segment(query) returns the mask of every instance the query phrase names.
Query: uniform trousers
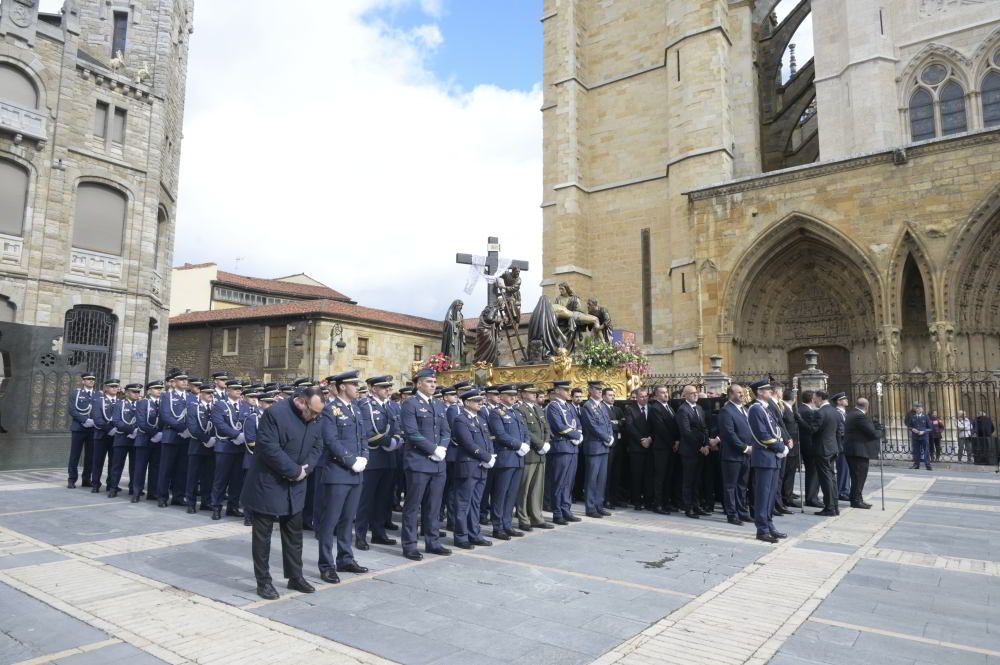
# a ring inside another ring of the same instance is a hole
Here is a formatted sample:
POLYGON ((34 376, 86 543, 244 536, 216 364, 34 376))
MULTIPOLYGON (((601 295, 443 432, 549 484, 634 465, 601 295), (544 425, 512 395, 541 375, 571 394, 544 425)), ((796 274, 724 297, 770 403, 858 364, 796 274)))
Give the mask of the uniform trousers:
POLYGON ((805 502, 813 504, 819 503, 819 475, 818 468, 822 461, 821 457, 810 455, 803 455, 803 461, 805 469, 805 502))
MULTIPOLYGON (((243 481, 243 459, 244 453, 243 448, 239 448, 237 452, 215 453, 213 477, 209 504, 214 508, 221 508, 228 492, 228 508, 238 508, 243 481)), ((204 502, 204 491, 201 498, 204 502)))
POLYGON ((744 456, 744 458, 738 461, 722 460, 723 482, 723 504, 725 512, 728 517, 737 517, 748 514, 747 493, 750 470, 750 463, 749 456, 744 456))
POLYGON ((551 461, 545 465, 544 474, 543 499, 543 510, 553 511, 553 500, 555 483, 554 480, 554 466, 551 461))
POLYGON ((282 546, 283 572, 285 579, 302 579, 302 512, 293 515, 275 516, 262 514, 254 512, 252 516, 252 554, 255 577, 258 584, 272 582, 269 566, 269 559, 273 526, 276 520, 279 524, 282 546))
POLYGON ((148 497, 156 497, 156 480, 157 469, 152 463, 155 458, 152 453, 159 451, 159 444, 152 444, 147 442, 146 445, 135 446, 133 453, 134 462, 133 469, 134 476, 131 481, 130 496, 141 496, 146 488, 147 472, 149 481, 148 497))
POLYGON ((134 484, 135 466, 134 449, 134 445, 124 445, 122 446, 114 446, 111 451, 111 459, 109 471, 107 479, 107 491, 120 491, 119 483, 124 471, 127 458, 129 464, 130 476, 129 486, 130 492, 134 484))
POLYGON ((187 466, 185 490, 185 501, 188 506, 195 505, 197 496, 200 496, 202 505, 207 507, 211 502, 210 491, 214 474, 214 466, 215 460, 213 451, 199 444, 199 448, 196 452, 187 454, 187 466))
POLYGON ((81 454, 83 458, 82 477, 85 485, 89 485, 91 480, 93 447, 93 433, 91 429, 71 432, 71 448, 68 465, 68 480, 75 483, 79 477, 78 472, 81 454))
POLYGON ((838 479, 838 495, 841 497, 848 497, 850 492, 850 478, 849 469, 847 464, 846 457, 843 453, 839 453, 836 460, 838 479))
POLYGON ((929 442, 927 437, 912 437, 912 442, 913 464, 919 466, 920 464, 929 465, 930 461, 928 455, 928 450, 929 442))
POLYGON ((95 431, 93 435, 93 451, 91 473, 91 485, 94 487, 100 487, 108 454, 113 445, 113 436, 106 435, 102 432, 95 431))
POLYGON ((158 498, 165 501, 170 498, 171 490, 176 499, 182 492, 183 485, 177 482, 177 473, 183 463, 186 470, 187 442, 184 438, 174 443, 161 443, 156 487, 158 498))
POLYGON ((533 463, 526 463, 522 470, 517 496, 516 514, 520 525, 536 526, 545 522, 542 512, 542 499, 546 470, 546 459, 543 455, 539 462, 533 463))
POLYGON ((590 514, 600 512, 603 508, 607 483, 608 455, 606 447, 604 454, 585 455, 586 461, 585 484, 584 488, 586 512, 590 514))
POLYGON ((403 508, 401 534, 403 552, 416 551, 417 539, 417 523, 420 518, 423 535, 426 549, 435 549, 440 547, 438 520, 446 476, 443 467, 440 471, 433 473, 405 470, 406 488, 403 508))
POLYGON ((346 565, 354 562, 353 543, 355 528, 355 520, 363 484, 333 484, 325 483, 319 488, 324 506, 321 519, 316 525, 316 532, 319 542, 319 571, 334 570, 337 565, 346 565), (334 539, 336 540, 337 554, 334 561, 332 550, 334 539))
MULTIPOLYGON (((457 510, 455 494, 454 462, 446 462, 446 480, 444 492, 444 499, 442 503, 442 513, 447 512, 447 522, 453 523, 457 510)), ((440 517, 444 520, 444 514, 440 517)))
POLYGON ((493 477, 493 483, 490 497, 492 526, 495 531, 508 531, 512 529, 512 518, 517 498, 522 471, 520 467, 496 468, 490 470, 489 475, 493 477))
POLYGON ((772 507, 774 503, 777 489, 778 469, 772 468, 755 467, 752 471, 754 475, 754 504, 755 508, 754 519, 758 534, 769 533, 776 530, 772 520, 772 507))
POLYGON ((396 470, 392 468, 372 469, 366 467, 355 523, 355 534, 358 540, 365 540, 370 528, 373 535, 383 539, 387 538, 386 529, 386 523, 390 521, 396 470))
POLYGON ((549 463, 553 469, 552 507, 553 519, 568 517, 572 515, 572 505, 571 492, 575 469, 575 463, 576 453, 548 453, 551 457, 549 463))
POLYGON ((488 473, 485 482, 483 496, 480 507, 480 520, 484 522, 490 520, 491 514, 492 496, 493 492, 494 474, 492 468, 488 473))
POLYGON ((605 502, 611 505, 617 505, 622 502, 623 469, 626 465, 624 459, 627 455, 624 444, 618 437, 615 437, 615 441, 613 446, 609 450, 607 465, 607 481, 604 492, 605 502))
POLYGON ((653 508, 652 479, 653 481, 652 453, 649 448, 629 449, 630 500, 633 506, 653 508))
POLYGON ((486 479, 485 472, 481 478, 470 477, 455 479, 455 491, 456 511, 454 519, 454 541, 456 545, 482 540, 479 518, 480 513, 479 506, 482 499, 486 479))

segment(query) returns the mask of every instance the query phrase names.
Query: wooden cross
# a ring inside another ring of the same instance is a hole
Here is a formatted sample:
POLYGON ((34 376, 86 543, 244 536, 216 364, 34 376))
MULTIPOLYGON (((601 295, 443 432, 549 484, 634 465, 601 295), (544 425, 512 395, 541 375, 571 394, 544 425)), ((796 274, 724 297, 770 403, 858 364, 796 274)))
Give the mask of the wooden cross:
MULTIPOLYGON (((498 270, 500 246, 499 241, 497 237, 488 237, 488 250, 485 268, 485 274, 489 276, 495 276, 498 270)), ((473 265, 472 254, 457 253, 456 256, 456 264, 473 265)), ((529 271, 529 262, 521 260, 512 260, 509 267, 515 267, 522 271, 529 271)), ((495 305, 497 297, 496 292, 492 285, 488 285, 488 304, 495 305)))

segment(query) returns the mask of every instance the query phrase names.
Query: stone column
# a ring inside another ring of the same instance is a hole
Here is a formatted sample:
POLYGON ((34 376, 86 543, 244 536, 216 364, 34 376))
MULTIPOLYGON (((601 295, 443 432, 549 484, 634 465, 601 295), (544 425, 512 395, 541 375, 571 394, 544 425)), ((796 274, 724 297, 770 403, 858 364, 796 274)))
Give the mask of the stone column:
POLYGON ((797 386, 799 391, 810 390, 816 391, 819 390, 825 391, 827 389, 828 375, 818 368, 818 353, 811 349, 804 353, 806 364, 806 369, 794 376, 794 382, 797 386))
POLYGON ((714 392, 720 395, 725 395, 730 384, 730 377, 721 370, 723 358, 721 355, 714 354, 709 357, 711 370, 703 376, 703 384, 706 392, 714 392))

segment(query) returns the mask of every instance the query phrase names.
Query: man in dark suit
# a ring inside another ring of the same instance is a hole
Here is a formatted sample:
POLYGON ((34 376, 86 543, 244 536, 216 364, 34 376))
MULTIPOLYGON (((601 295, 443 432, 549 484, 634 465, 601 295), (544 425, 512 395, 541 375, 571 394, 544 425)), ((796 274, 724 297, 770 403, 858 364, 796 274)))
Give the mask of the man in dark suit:
POLYGON ((653 494, 653 468, 652 457, 653 435, 650 420, 650 408, 647 388, 641 387, 635 391, 635 401, 625 406, 623 427, 624 439, 629 458, 631 501, 635 510, 652 509, 656 507, 653 494))
POLYGON ((752 520, 747 504, 747 491, 750 469, 750 457, 753 445, 753 435, 750 429, 746 410, 743 405, 744 393, 743 387, 737 384, 731 384, 728 390, 728 400, 720 412, 718 418, 721 443, 720 451, 723 479, 723 503, 728 523, 738 526, 752 520))
POLYGON ((719 443, 717 439, 710 440, 705 414, 698 403, 698 392, 696 386, 688 385, 683 389, 682 396, 685 401, 677 411, 676 421, 680 437, 679 453, 682 466, 682 497, 686 517, 696 518, 710 514, 702 509, 700 499, 700 489, 703 463, 710 451, 710 445, 719 443))
POLYGON ((818 466, 820 456, 814 438, 818 428, 818 413, 815 405, 816 399, 814 391, 806 390, 800 393, 795 415, 799 436, 799 446, 805 471, 805 494, 802 498, 805 506, 823 508, 818 499, 819 484, 818 479, 818 466))
POLYGON ((835 406, 829 402, 827 393, 823 391, 817 391, 816 395, 822 403, 818 412, 818 425, 813 441, 814 448, 817 456, 817 472, 819 484, 823 494, 824 509, 814 514, 825 516, 839 515, 838 490, 835 474, 836 459, 840 450, 840 444, 838 438, 838 431, 841 426, 841 418, 835 406))
POLYGON ((799 431, 798 418, 795 401, 795 391, 791 389, 785 389, 780 397, 782 403, 779 405, 784 428, 793 443, 788 455, 784 460, 784 467, 780 487, 780 503, 785 507, 798 507, 802 504, 794 497, 795 487, 795 481, 801 458, 801 436, 799 431))
POLYGON ((621 496, 623 457, 626 453, 622 444, 622 430, 624 415, 623 409, 616 404, 616 394, 613 388, 605 387, 602 391, 602 402, 607 410, 612 427, 615 443, 609 450, 608 458, 607 481, 604 508, 608 509, 622 507, 624 501, 621 496))
POLYGON ((284 573, 290 589, 310 594, 315 589, 302 577, 302 512, 305 505, 305 480, 323 451, 320 415, 325 407, 319 388, 311 387, 302 390, 292 399, 284 400, 265 411, 257 431, 252 465, 246 474, 240 503, 252 512, 252 549, 258 596, 270 600, 279 598, 270 577, 269 562, 272 529, 276 520, 280 525, 284 573))
POLYGON ((649 406, 650 422, 653 438, 652 448, 653 454, 653 512, 660 514, 670 514, 672 464, 679 439, 675 412, 669 404, 669 392, 667 386, 657 386, 654 390, 654 398, 649 406))
POLYGON ((869 469, 869 460, 873 457, 877 457, 881 439, 880 434, 868 414, 869 401, 864 398, 858 398, 855 407, 847 411, 845 426, 845 453, 851 479, 850 504, 853 508, 870 509, 871 505, 863 501, 863 492, 869 469))

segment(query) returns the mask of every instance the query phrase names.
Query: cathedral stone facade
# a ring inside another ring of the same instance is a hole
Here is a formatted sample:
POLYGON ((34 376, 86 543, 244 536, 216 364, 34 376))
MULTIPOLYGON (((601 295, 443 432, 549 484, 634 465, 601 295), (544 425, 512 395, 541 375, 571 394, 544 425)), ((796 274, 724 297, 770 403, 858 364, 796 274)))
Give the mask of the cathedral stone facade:
POLYGON ((82 369, 131 383, 164 374, 172 253, 189 36, 192 30, 193 0, 67 0, 60 14, 39 13, 37 0, 0 0, 0 354, 2 358, 0 468, 64 464, 68 441, 67 394, 82 369))
POLYGON ((704 372, 711 354, 722 355, 728 371, 798 372, 804 350, 814 347, 843 374, 909 371, 991 370, 1000 366, 1000 3, 992 0, 802 0, 776 16, 777 0, 680 0, 595 2, 549 0, 545 1, 544 156, 544 274, 549 296, 563 280, 609 307, 618 326, 635 332, 658 372, 704 372), (781 66, 796 30, 807 19, 813 21, 815 56, 788 76, 781 66))

